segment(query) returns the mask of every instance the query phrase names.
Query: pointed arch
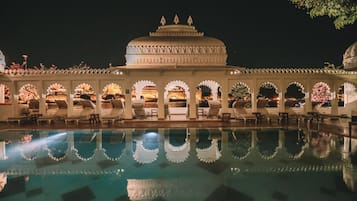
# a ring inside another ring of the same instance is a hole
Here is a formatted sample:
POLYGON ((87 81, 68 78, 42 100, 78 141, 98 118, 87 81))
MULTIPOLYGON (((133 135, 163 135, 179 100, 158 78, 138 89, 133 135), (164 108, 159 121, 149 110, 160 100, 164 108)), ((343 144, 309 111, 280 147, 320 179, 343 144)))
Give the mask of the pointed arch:
POLYGON ((175 80, 170 82, 166 85, 164 95, 164 97, 168 97, 169 93, 170 90, 174 90, 177 87, 179 87, 183 89, 185 93, 185 97, 190 98, 189 88, 187 84, 183 81, 179 80, 175 80))
POLYGON ((319 105, 322 107, 329 107, 331 106, 331 102, 330 102, 333 98, 330 87, 327 83, 323 82, 317 82, 317 83, 313 85, 311 99, 313 106, 319 105))
MULTIPOLYGON (((91 102, 96 102, 96 94, 93 88, 90 84, 85 83, 81 83, 75 87, 74 96, 75 99, 87 99, 93 101, 91 102)), ((76 104, 75 102, 74 105, 76 104)))
POLYGON ((24 84, 19 90, 19 103, 29 103, 30 100, 39 100, 40 98, 37 88, 34 85, 30 84, 24 84))
MULTIPOLYGON (((150 87, 156 92, 152 92, 155 94, 157 99, 157 95, 156 85, 153 81, 149 80, 140 80, 135 83, 134 83, 132 92, 132 96, 135 97, 136 100, 143 98, 145 99, 145 95, 146 96, 148 95, 145 93, 143 93, 144 88, 149 86, 150 87)), ((147 96, 146 98, 148 98, 147 96)))

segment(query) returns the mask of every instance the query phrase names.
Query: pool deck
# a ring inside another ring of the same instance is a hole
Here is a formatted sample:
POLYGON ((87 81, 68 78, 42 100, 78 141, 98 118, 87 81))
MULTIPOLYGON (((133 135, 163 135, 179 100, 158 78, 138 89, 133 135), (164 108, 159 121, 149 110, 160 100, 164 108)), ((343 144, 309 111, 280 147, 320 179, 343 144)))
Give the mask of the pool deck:
MULTIPOLYGON (((329 119, 325 119, 322 121, 310 121, 302 120, 297 123, 296 121, 280 122, 276 121, 270 122, 263 121, 256 124, 254 121, 244 123, 244 121, 233 119, 226 121, 222 121, 222 119, 203 119, 191 120, 176 118, 172 118, 168 120, 158 120, 154 118, 149 118, 147 119, 143 119, 123 120, 115 122, 114 124, 106 122, 80 122, 78 125, 74 122, 67 124, 62 120, 55 120, 50 123, 44 122, 37 123, 32 121, 25 121, 20 124, 16 122, 0 122, 0 130, 15 129, 92 129, 125 128, 190 128, 223 128, 225 127, 230 128, 234 127, 249 128, 296 128, 316 130, 340 135, 349 136, 349 122, 351 122, 350 118, 329 119)), ((351 134, 353 138, 357 138, 357 123, 354 122, 352 126, 352 130, 351 134)))

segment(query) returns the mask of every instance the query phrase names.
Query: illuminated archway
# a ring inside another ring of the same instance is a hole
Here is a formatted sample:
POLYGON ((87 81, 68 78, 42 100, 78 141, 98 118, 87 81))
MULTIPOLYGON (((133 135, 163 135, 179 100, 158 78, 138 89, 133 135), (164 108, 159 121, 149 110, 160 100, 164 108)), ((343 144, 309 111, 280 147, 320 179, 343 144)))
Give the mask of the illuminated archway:
POLYGON ((75 89, 74 94, 74 103, 72 104, 76 105, 81 104, 78 102, 82 99, 84 99, 92 101, 94 104, 96 101, 96 94, 92 86, 86 83, 81 83, 83 84, 79 84, 75 89))
POLYGON ((157 88, 155 83, 149 80, 140 80, 133 85, 132 94, 132 99, 137 100, 143 100, 145 103, 145 107, 148 108, 157 108, 158 94, 157 88))
POLYGON ((205 80, 200 83, 199 83, 197 87, 196 98, 196 102, 198 102, 199 106, 202 107, 208 107, 208 102, 209 100, 218 101, 216 100, 220 99, 220 95, 219 90, 220 86, 216 81, 210 80, 205 80))
POLYGON ((274 107, 274 108, 278 107, 279 97, 279 93, 278 93, 276 85, 270 82, 265 82, 260 86, 259 91, 257 97, 257 107, 259 108, 270 107, 274 107))
POLYGON ((231 108, 232 108, 234 102, 238 101, 242 108, 251 108, 251 90, 246 83, 241 82, 237 82, 237 83, 233 85, 229 94, 228 95, 228 107, 231 108))
POLYGON ((285 99, 285 107, 292 107, 299 108, 303 107, 303 106, 305 102, 305 95, 304 88, 302 84, 298 82, 291 82, 286 89, 286 91, 284 95, 285 99))
POLYGON ((25 84, 27 85, 22 86, 19 91, 19 95, 18 99, 19 103, 29 103, 30 100, 39 100, 40 98, 39 94, 38 93, 37 89, 34 85, 30 84, 25 84))
POLYGON ((331 107, 332 93, 331 93, 329 85, 324 82, 319 82, 315 84, 312 89, 311 102, 312 100, 313 107, 319 106, 320 107, 331 107))

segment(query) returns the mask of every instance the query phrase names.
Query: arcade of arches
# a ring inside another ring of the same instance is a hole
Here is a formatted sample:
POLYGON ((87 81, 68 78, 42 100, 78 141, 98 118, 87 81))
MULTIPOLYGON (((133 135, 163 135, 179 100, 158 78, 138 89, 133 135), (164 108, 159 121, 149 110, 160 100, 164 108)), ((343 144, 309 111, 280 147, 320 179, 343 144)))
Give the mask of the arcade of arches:
MULTIPOLYGON (((220 113, 233 113, 232 106, 234 102, 249 112, 264 110, 270 113, 287 112, 304 114, 313 111, 336 115, 351 115, 351 111, 357 108, 357 73, 354 67, 357 63, 353 63, 356 56, 356 48, 349 47, 344 56, 349 68, 344 69, 330 68, 271 68, 257 69, 226 65, 227 54, 225 44, 216 38, 208 37, 197 31, 191 20, 187 25, 175 23, 170 25, 161 24, 155 32, 150 32, 149 36, 140 37, 129 41, 126 52, 126 65, 99 69, 70 69, 66 70, 56 69, 16 69, 4 68, 0 69, 0 98, 1 120, 35 111, 48 115, 55 114, 60 109, 64 109, 64 115, 75 115, 82 110, 81 100, 88 100, 92 103, 94 112, 104 116, 109 113, 112 108, 111 100, 121 100, 124 119, 134 119, 135 115, 132 108, 132 103, 142 101, 147 115, 152 115, 153 108, 156 112, 157 119, 166 119, 165 109, 166 104, 170 112, 184 115, 188 119, 198 119, 198 108, 206 114, 211 101, 220 102, 220 113)), ((357 46, 354 42, 353 47, 357 46)))

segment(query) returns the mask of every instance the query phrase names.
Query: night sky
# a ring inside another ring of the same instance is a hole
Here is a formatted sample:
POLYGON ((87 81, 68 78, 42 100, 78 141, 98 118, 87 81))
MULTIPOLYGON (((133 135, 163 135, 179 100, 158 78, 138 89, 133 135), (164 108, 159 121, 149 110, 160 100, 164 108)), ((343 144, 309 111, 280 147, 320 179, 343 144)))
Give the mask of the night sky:
POLYGON ((191 15, 197 30, 208 36, 217 38, 223 41, 227 47, 228 57, 227 64, 246 67, 307 67, 320 68, 324 66, 324 62, 329 62, 338 66, 342 64, 342 56, 344 52, 353 42, 357 41, 357 24, 350 25, 341 30, 335 30, 332 19, 325 17, 312 19, 307 15, 306 11, 297 9, 287 0, 228 1, 224 0, 216 1, 205 1, 165 0, 155 1, 147 0, 143 1, 111 0, 92 1, 88 0, 59 1, 1 0, 0 5, 1 28, 0 35, 0 49, 5 54, 7 64, 13 61, 21 63, 21 54, 28 54, 28 66, 39 66, 40 61, 47 66, 54 64, 61 68, 65 68, 77 65, 82 61, 93 67, 107 67, 109 63, 116 65, 124 65, 126 46, 129 41, 140 36, 146 36, 160 25, 161 15, 166 17, 167 24, 172 24, 175 13, 179 16, 181 24, 186 24, 187 17, 191 15))

